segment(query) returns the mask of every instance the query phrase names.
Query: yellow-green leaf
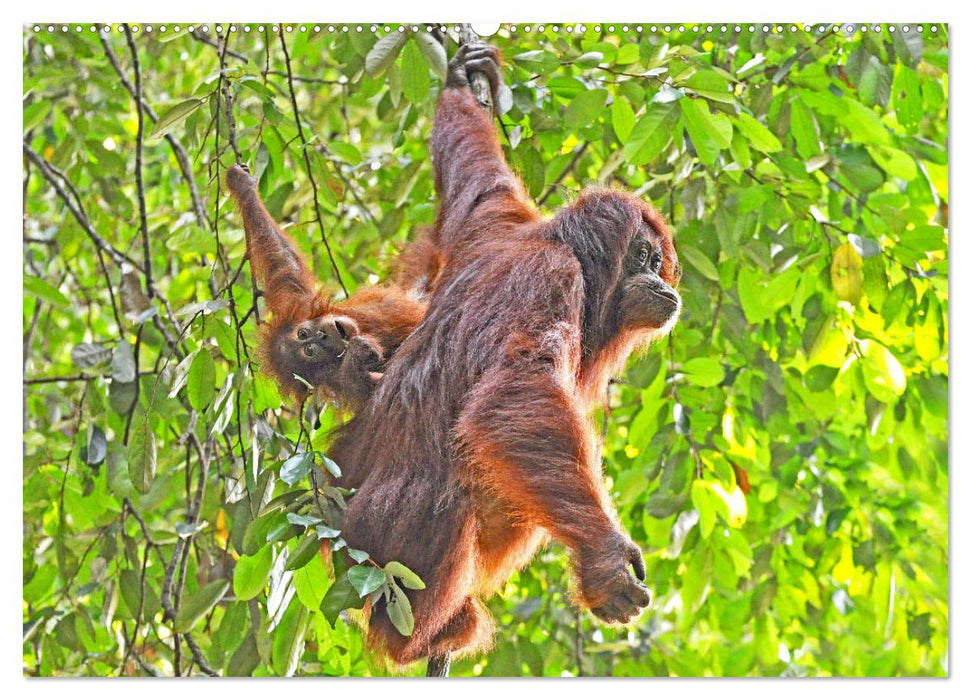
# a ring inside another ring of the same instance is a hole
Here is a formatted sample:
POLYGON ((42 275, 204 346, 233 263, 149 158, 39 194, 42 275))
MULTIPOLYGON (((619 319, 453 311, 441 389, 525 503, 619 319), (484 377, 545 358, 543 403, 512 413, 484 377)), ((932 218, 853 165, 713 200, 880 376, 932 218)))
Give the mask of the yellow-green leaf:
POLYGON ((863 278, 862 274, 863 260, 852 244, 847 242, 839 246, 835 252, 831 269, 831 279, 835 292, 840 299, 856 304, 860 301, 863 287, 863 278))

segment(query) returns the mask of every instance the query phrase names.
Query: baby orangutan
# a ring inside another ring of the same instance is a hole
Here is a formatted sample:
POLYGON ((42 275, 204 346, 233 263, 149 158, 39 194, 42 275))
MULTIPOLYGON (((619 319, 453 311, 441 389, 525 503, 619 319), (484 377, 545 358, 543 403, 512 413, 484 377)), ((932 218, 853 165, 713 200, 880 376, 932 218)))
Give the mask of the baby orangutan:
POLYGON ((236 164, 226 172, 226 183, 241 213, 246 236, 247 253, 258 285, 263 291, 270 320, 261 327, 259 354, 263 370, 274 377, 283 393, 291 400, 300 401, 308 394, 308 383, 319 398, 333 400, 344 408, 356 411, 373 391, 381 376, 387 360, 424 317, 425 300, 438 266, 437 252, 427 239, 421 239, 401 254, 393 282, 362 289, 344 301, 330 302, 318 288, 317 281, 291 239, 281 231, 267 211, 259 195, 256 180, 245 165, 236 164))

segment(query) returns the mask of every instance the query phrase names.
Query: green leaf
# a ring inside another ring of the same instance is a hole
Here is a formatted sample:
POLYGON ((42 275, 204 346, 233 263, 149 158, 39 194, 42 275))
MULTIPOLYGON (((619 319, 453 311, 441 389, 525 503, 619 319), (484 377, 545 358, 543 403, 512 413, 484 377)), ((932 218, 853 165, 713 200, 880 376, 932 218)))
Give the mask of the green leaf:
POLYGON ((187 375, 187 393, 190 405, 197 411, 202 412, 209 407, 215 395, 216 368, 213 358, 207 348, 202 348, 193 360, 187 375))
POLYGON ((753 117, 747 114, 742 113, 737 116, 735 123, 738 130, 748 141, 752 147, 764 153, 775 153, 783 148, 777 137, 766 127, 753 117))
POLYGON ((224 322, 214 318, 210 318, 207 322, 206 328, 211 332, 211 336, 215 339, 220 352, 229 363, 235 365, 238 361, 238 355, 236 349, 236 331, 224 322))
POLYGON ((157 594, 150 584, 147 577, 145 584, 145 602, 140 606, 142 591, 141 576, 132 569, 123 569, 119 576, 119 586, 122 600, 127 607, 130 617, 134 618, 141 607, 141 620, 152 620, 160 608, 160 602, 157 594))
POLYGON ((721 149, 729 148, 732 136, 732 125, 727 115, 719 113, 712 113, 703 100, 696 100, 686 99, 681 101, 682 120, 702 163, 712 166, 717 158, 721 149))
POLYGON ((584 92, 588 89, 586 85, 576 78, 569 76, 556 76, 551 78, 547 81, 546 86, 552 94, 567 99, 571 99, 584 92))
POLYGON ((71 353, 72 362, 77 366, 84 369, 94 367, 110 359, 112 355, 112 351, 108 348, 98 343, 79 343, 72 348, 71 353))
POLYGON ((917 175, 917 164, 911 155, 903 151, 891 147, 869 146, 866 150, 877 165, 890 176, 907 181, 913 180, 917 175))
POLYGON ((287 571, 294 571, 301 568, 310 563, 320 552, 321 544, 318 538, 312 535, 305 538, 295 549, 291 550, 287 558, 285 569, 287 571))
POLYGON ((24 106, 22 114, 22 130, 26 133, 40 125, 51 111, 52 107, 52 102, 45 100, 39 100, 24 106))
POLYGON ((678 257, 685 260, 702 275, 708 279, 716 282, 720 279, 718 271, 714 264, 705 254, 698 249, 685 245, 678 245, 678 257))
POLYGON ((276 95, 273 90, 266 86, 259 77, 252 75, 244 75, 237 81, 239 85, 250 90, 260 97, 263 101, 272 102, 276 95))
POLYGON ((543 74, 553 73, 559 66, 559 61, 556 56, 549 52, 544 50, 532 50, 513 56, 513 61, 532 73, 543 74))
POLYGON ((691 492, 691 497, 692 503, 699 515, 700 532, 704 538, 708 538, 712 533, 716 519, 716 512, 712 494, 701 479, 697 479, 692 483, 691 492))
POLYGON ((689 559, 683 579, 681 594, 684 610, 689 613, 693 613, 699 609, 707 597, 712 580, 714 554, 710 547, 703 544, 694 550, 689 559))
POLYGON ((247 525, 243 539, 243 550, 246 555, 253 556, 265 545, 274 533, 284 530, 290 526, 284 513, 277 511, 271 511, 260 515, 247 525))
POLYGON ((326 619, 333 627, 341 611, 348 609, 358 609, 364 607, 365 599, 359 595, 346 574, 340 576, 328 590, 321 603, 320 609, 326 619))
POLYGON ((682 370, 685 374, 688 381, 699 386, 706 387, 711 387, 719 385, 724 380, 725 372, 720 360, 715 357, 695 357, 685 362, 682 366, 682 370))
POLYGON ((255 633, 251 633, 245 637, 243 641, 233 654, 229 662, 226 666, 226 671, 225 675, 228 677, 249 677, 259 665, 261 660, 259 653, 257 641, 255 633))
POLYGON ((307 564, 295 570, 293 580, 297 595, 302 604, 313 611, 319 609, 328 587, 328 576, 320 557, 318 556, 310 559, 307 564))
POLYGON ((444 45, 430 34, 425 32, 412 33, 412 35, 428 62, 433 72, 438 76, 440 80, 444 81, 447 76, 447 57, 444 45))
POLYGON ((542 157, 538 151, 527 144, 523 144, 515 150, 515 159, 518 170, 531 196, 538 197, 543 188, 545 183, 545 165, 542 157))
POLYGON ((402 585, 410 589, 417 590, 423 590, 426 586, 420 577, 414 572, 404 565, 397 561, 392 561, 385 564, 384 571, 388 574, 401 580, 402 585))
POLYGON ((923 225, 901 231, 899 235, 899 244, 916 252, 922 253, 946 249, 947 245, 945 241, 944 228, 936 225, 923 225))
POLYGON ((898 64, 894 81, 892 86, 893 104, 898 122, 910 133, 916 132, 924 116, 923 103, 920 88, 920 82, 917 72, 903 65, 898 64))
POLYGON ((304 647, 304 641, 309 621, 309 611, 303 605, 291 604, 285 613, 279 625, 274 629, 272 637, 272 665, 277 677, 292 677, 297 670, 304 647))
POLYGON ((599 51, 589 51, 579 56, 575 61, 576 65, 589 68, 597 67, 606 60, 603 52, 599 51))
POLYGON ((885 180, 883 172, 878 168, 866 150, 861 149, 857 151, 847 149, 840 155, 841 165, 840 169, 850 183, 862 193, 872 192, 881 186, 885 180))
POLYGON ((273 556, 272 547, 268 545, 261 548, 257 553, 252 556, 242 555, 236 563, 233 574, 233 592, 239 600, 248 600, 254 598, 261 593, 266 587, 273 562, 273 556))
POLYGON ((624 147, 624 156, 628 163, 635 165, 645 165, 653 161, 670 141, 672 137, 672 132, 680 114, 678 102, 660 104, 652 104, 645 115, 639 120, 632 130, 624 147))
POLYGON ((621 45, 614 60, 615 65, 627 65, 635 63, 640 59, 640 53, 639 46, 632 42, 621 45))
POLYGON ((121 340, 116 346, 112 354, 111 369, 112 381, 123 384, 133 383, 136 379, 137 370, 133 350, 127 340, 121 340))
POLYGON ((362 565, 355 565, 349 569, 347 573, 348 579, 360 596, 366 596, 383 585, 387 580, 387 576, 384 571, 372 566, 362 565))
POLYGON ((368 53, 365 59, 365 69, 368 76, 373 78, 378 76, 386 70, 397 58, 408 38, 408 33, 393 31, 381 37, 374 45, 368 53))
POLYGON ((387 612, 392 623, 399 633, 406 637, 410 637, 414 629, 414 617, 410 602, 403 590, 392 581, 390 583, 391 596, 387 603, 387 612))
POLYGON ((406 43, 401 52, 401 64, 402 92, 412 103, 419 104, 427 97, 430 87, 429 66, 422 52, 414 41, 413 41, 406 43))
POLYGON ((360 152, 356 147, 349 143, 340 141, 331 141, 328 145, 331 151, 347 162, 351 165, 357 165, 361 163, 363 158, 360 152))
POLYGON ((838 118, 850 133, 851 139, 865 144, 880 145, 890 145, 890 136, 888 130, 879 117, 873 110, 852 99, 844 98, 846 112, 838 118))
MULTIPOLYGON (((227 651, 236 647, 244 636, 248 627, 249 615, 247 603, 238 600, 227 605, 225 611, 212 636, 212 649, 224 658, 227 651)), ((219 663, 214 657, 214 663, 219 663)))
POLYGON ((808 159, 820 153, 819 132, 815 117, 810 108, 801 99, 795 98, 790 102, 790 130, 795 140, 798 154, 802 159, 808 159))
POLYGON ((735 99, 728 78, 722 74, 713 70, 699 70, 691 75, 683 84, 686 87, 690 88, 694 93, 706 98, 725 103, 734 103, 735 99))
POLYGON ((890 34, 890 38, 899 58, 911 68, 915 68, 920 62, 924 55, 924 46, 922 34, 914 30, 907 32, 903 32, 901 26, 897 24, 896 31, 890 34))
POLYGON ((174 399, 179 393, 189 380, 189 368, 190 368, 200 350, 195 350, 184 357, 175 367, 172 373, 172 385, 169 389, 169 398, 174 399))
POLYGON ((821 365, 834 368, 840 368, 844 363, 849 346, 845 333, 833 323, 832 319, 828 319, 823 324, 811 347, 809 354, 809 362, 813 365, 821 365))
POLYGON ((64 309, 70 308, 71 304, 70 300, 56 288, 46 281, 38 277, 24 274, 23 279, 23 287, 25 294, 29 294, 56 307, 64 309))
POLYGON ((665 519, 679 512, 686 501, 687 495, 663 493, 656 491, 649 498, 646 507, 648 513, 653 517, 659 519, 665 519))
POLYGON ((176 105, 161 115, 149 134, 150 137, 155 138, 161 137, 167 134, 207 103, 208 99, 195 98, 191 98, 176 105))
POLYGON ((280 470, 280 477, 287 485, 292 486, 306 477, 309 473, 314 463, 314 452, 302 452, 294 455, 285 461, 280 470))
POLYGON ((355 561, 359 563, 363 563, 365 561, 369 558, 369 554, 365 551, 349 547, 348 546, 347 551, 348 555, 355 561))
POLYGON ((183 633, 190 632, 196 623, 206 615, 219 601, 229 588, 230 582, 226 579, 218 579, 208 584, 183 601, 175 617, 174 627, 177 632, 183 633))
POLYGON ((339 466, 331 459, 325 455, 320 454, 322 464, 325 469, 329 473, 335 478, 339 479, 342 475, 342 472, 339 466))
POLYGON ((907 384, 905 371, 899 361, 888 348, 874 340, 862 340, 859 344, 863 359, 861 367, 866 388, 876 399, 885 403, 891 402, 903 394, 907 384))
POLYGON ((580 94, 573 98, 567 108, 564 115, 564 122, 569 128, 578 129, 585 126, 594 120, 605 106, 608 95, 608 91, 604 89, 595 89, 580 94))
POLYGON ((129 476, 133 485, 138 492, 143 494, 148 493, 155 479, 157 460, 157 451, 156 438, 150 427, 148 412, 139 411, 138 415, 134 419, 129 441, 128 468, 129 476))
POLYGON ((317 524, 323 522, 321 518, 313 515, 304 515, 290 512, 286 514, 287 521, 293 524, 306 528, 317 524))
POLYGON ((635 113, 628 100, 624 97, 619 95, 615 95, 611 108, 611 122, 618 139, 621 144, 626 144, 637 122, 635 113))
POLYGON ((875 105, 886 106, 890 93, 892 74, 892 66, 884 65, 877 56, 867 55, 858 86, 858 94, 862 102, 867 105, 875 105))
POLYGON ((825 390, 830 387, 837 376, 839 371, 837 367, 831 367, 823 365, 816 365, 809 368, 804 377, 805 386, 814 392, 820 392, 825 390))

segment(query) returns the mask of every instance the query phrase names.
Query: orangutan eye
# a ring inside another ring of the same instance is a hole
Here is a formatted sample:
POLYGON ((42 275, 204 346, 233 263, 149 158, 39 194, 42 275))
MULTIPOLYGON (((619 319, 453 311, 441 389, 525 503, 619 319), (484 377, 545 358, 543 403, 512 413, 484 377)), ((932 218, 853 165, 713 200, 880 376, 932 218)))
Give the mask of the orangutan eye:
POLYGON ((303 348, 304 354, 308 357, 313 357, 316 353, 316 345, 309 345, 303 348))
POLYGON ((303 340, 307 338, 308 336, 308 332, 304 329, 300 328, 302 329, 299 329, 297 335, 298 339, 303 340))
POLYGON ((654 273, 660 273, 663 261, 661 254, 658 251, 653 257, 651 261, 651 268, 654 273))

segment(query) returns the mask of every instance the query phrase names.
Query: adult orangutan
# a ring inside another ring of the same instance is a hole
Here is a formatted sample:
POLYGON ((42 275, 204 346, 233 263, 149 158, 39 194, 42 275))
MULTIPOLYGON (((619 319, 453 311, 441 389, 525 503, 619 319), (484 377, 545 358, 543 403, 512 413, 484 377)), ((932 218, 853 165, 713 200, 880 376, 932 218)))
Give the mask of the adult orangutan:
POLYGON ((427 293, 433 283, 437 265, 437 253, 426 238, 421 238, 400 254, 394 281, 388 284, 363 288, 344 301, 331 303, 318 288, 317 281, 292 241, 280 229, 267 212, 258 194, 257 182, 245 165, 236 164, 226 172, 226 182, 243 218, 248 255, 258 283, 264 291, 266 307, 271 314, 269 322, 261 327, 260 350, 261 368, 274 377, 287 398, 300 400, 308 393, 307 383, 324 398, 334 400, 353 411, 371 394, 382 373, 385 362, 423 317, 427 293))
POLYGON ((440 252, 440 266, 424 320, 399 345, 373 395, 340 431, 330 454, 345 472, 340 485, 358 488, 345 513, 343 535, 349 545, 367 551, 378 564, 400 561, 424 578, 426 589, 408 593, 415 618, 414 633, 407 638, 395 630, 382 601, 370 607, 368 644, 402 665, 427 656, 468 653, 488 645, 492 623, 480 599, 495 592, 516 569, 526 564, 547 535, 563 544, 573 557, 578 601, 603 621, 626 624, 649 603, 649 590, 637 581, 647 574, 640 550, 619 527, 604 485, 588 411, 605 396, 607 380, 622 368, 631 351, 666 333, 677 320, 681 300, 673 288, 681 274, 670 234, 656 209, 625 191, 590 189, 547 219, 536 210, 505 161, 489 115, 480 108, 468 86, 470 73, 484 72, 494 92, 501 86, 497 52, 491 46, 462 46, 452 60, 438 106, 430 144, 440 205, 430 246, 440 252))

